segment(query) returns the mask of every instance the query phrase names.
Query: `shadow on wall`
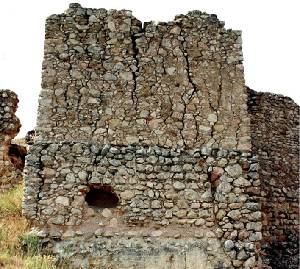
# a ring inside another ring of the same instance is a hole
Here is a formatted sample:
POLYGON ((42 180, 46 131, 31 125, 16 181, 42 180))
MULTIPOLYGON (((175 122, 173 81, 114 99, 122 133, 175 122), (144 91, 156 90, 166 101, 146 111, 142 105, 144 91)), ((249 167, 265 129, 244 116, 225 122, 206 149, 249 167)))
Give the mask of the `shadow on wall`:
POLYGON ((93 207, 94 209, 107 208, 113 208, 117 206, 119 202, 119 198, 118 197, 113 191, 112 187, 108 185, 102 185, 94 184, 90 186, 90 189, 88 193, 87 191, 86 197, 85 199, 89 206, 93 207))
POLYGON ((25 156, 27 155, 27 151, 26 147, 19 145, 15 144, 11 144, 9 147, 8 152, 8 156, 11 162, 15 168, 22 171, 24 169, 25 163, 25 156))

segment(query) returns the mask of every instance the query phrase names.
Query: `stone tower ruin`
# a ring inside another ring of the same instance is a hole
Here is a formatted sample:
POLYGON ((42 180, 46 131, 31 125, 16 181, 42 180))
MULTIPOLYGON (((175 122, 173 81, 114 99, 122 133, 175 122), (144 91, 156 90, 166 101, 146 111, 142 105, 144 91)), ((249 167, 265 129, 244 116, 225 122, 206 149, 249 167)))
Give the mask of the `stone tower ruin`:
MULTIPOLYGON (((73 262, 73 267, 126 269, 133 268, 206 268, 260 268, 272 264, 263 254, 262 248, 270 249, 277 242, 284 244, 289 242, 288 236, 298 237, 298 127, 299 107, 287 97, 256 93, 246 88, 244 80, 240 31, 226 30, 216 16, 196 11, 177 16, 174 21, 166 23, 142 23, 125 10, 88 9, 72 3, 65 13, 47 18, 41 95, 39 103, 35 142, 27 156, 25 174, 24 214, 40 229, 39 233, 46 247, 61 257, 73 262)), ((288 247, 297 253, 297 243, 288 247)), ((294 254, 293 267, 298 265, 294 254)), ((285 260, 291 263, 289 255, 285 260)))

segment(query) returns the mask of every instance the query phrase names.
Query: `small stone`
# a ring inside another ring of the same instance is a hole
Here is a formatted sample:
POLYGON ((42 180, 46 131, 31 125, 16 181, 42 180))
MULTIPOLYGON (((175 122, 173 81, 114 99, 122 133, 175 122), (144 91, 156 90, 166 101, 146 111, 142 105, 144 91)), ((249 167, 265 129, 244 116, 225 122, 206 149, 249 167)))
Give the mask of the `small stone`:
POLYGON ((104 73, 103 79, 107 81, 113 81, 117 80, 117 77, 114 75, 110 73, 106 73, 105 75, 104 73))
POLYGON ((148 192, 148 196, 151 198, 153 198, 155 194, 153 190, 149 190, 148 192))
POLYGON ((177 205, 180 209, 184 209, 188 208, 188 204, 186 200, 182 199, 180 199, 177 201, 177 205))
POLYGON ((216 219, 221 220, 226 216, 226 211, 222 209, 218 210, 218 211, 216 215, 216 219))
POLYGON ((64 216, 60 215, 58 215, 54 217, 49 220, 49 222, 53 224, 60 225, 64 224, 65 219, 64 216))
POLYGON ((239 177, 239 178, 233 181, 233 185, 237 187, 246 187, 251 185, 251 183, 249 181, 242 177, 239 177))
POLYGON ((93 208, 88 208, 86 212, 88 217, 91 217, 95 215, 95 212, 93 208))
POLYGON ((176 71, 176 68, 174 67, 168 67, 170 68, 166 68, 166 73, 169 75, 174 75, 176 71))
POLYGON ((76 46, 75 45, 74 50, 80 53, 84 53, 84 49, 80 46, 76 46))
POLYGON ((171 172, 179 173, 183 171, 182 170, 181 166, 177 165, 173 165, 171 168, 171 172))
POLYGON ((212 193, 210 189, 208 189, 208 190, 204 192, 201 196, 201 200, 206 202, 210 202, 211 201, 213 197, 212 198, 212 193))
POLYGON ((91 15, 89 18, 89 23, 92 23, 99 22, 99 21, 95 15, 91 15))
POLYGON ((170 31, 171 34, 180 34, 181 30, 182 29, 178 26, 174 26, 170 31))
POLYGON ((106 230, 105 232, 104 230, 103 236, 106 237, 112 237, 113 236, 113 232, 108 230, 106 230))
POLYGON ((146 160, 147 162, 153 164, 157 163, 158 159, 156 156, 149 156, 146 160))
POLYGON ((260 232, 254 232, 256 233, 251 233, 249 237, 249 240, 252 241, 260 241, 262 238, 262 233, 260 232))
POLYGON ((243 249, 238 253, 237 258, 239 260, 245 260, 249 257, 248 256, 244 250, 243 249))
POLYGON ((128 144, 137 144, 139 141, 138 137, 132 136, 126 136, 126 140, 128 144))
POLYGON ((61 204, 65 206, 69 206, 70 202, 68 197, 60 196, 56 198, 55 201, 57 204, 61 204))
POLYGON ((230 183, 226 182, 221 182, 217 187, 217 192, 225 194, 223 193, 229 193, 231 191, 232 187, 230 183))
POLYGON ((156 209, 162 208, 161 207, 161 202, 159 200, 155 200, 151 202, 151 208, 156 209))
POLYGON ((63 235, 62 234, 59 230, 55 228, 51 228, 50 232, 49 233, 49 237, 52 238, 59 238, 63 235))
POLYGON ((225 168, 225 170, 229 175, 229 176, 237 178, 238 177, 241 175, 242 175, 242 167, 238 164, 233 164, 235 165, 230 165, 225 168))
POLYGON ((211 181, 215 181, 221 177, 224 172, 223 168, 219 167, 214 167, 212 172, 211 173, 211 181))
POLYGON ((260 205, 259 203, 249 202, 250 203, 245 203, 246 208, 252 211, 255 211, 260 210, 260 205))
POLYGON ((196 226, 201 226, 205 225, 205 220, 201 218, 200 218, 196 220, 195 223, 196 226))
POLYGON ((198 215, 196 215, 198 214, 193 211, 189 211, 187 215, 187 218, 193 219, 197 218, 198 215))
POLYGON ((55 95, 58 96, 62 95, 65 91, 64 89, 60 88, 55 90, 55 95))
POLYGON ((231 251, 234 247, 234 242, 231 240, 226 240, 224 243, 224 247, 225 251, 231 251))
POLYGON ((109 20, 107 25, 109 30, 113 32, 117 31, 116 30, 115 23, 111 20, 109 20))
POLYGON ((245 249, 248 251, 253 251, 255 247, 253 243, 247 242, 249 243, 245 243, 245 249))
POLYGON ((185 189, 185 184, 179 181, 175 181, 173 185, 174 189, 177 190, 181 190, 185 189))
POLYGON ((77 80, 80 80, 84 78, 83 74, 79 71, 75 70, 71 70, 71 72, 70 73, 73 78, 77 80))
POLYGON ((118 220, 116 218, 112 218, 109 222, 109 227, 114 227, 114 228, 118 226, 118 220))
POLYGON ((214 232, 212 231, 207 231, 206 233, 206 237, 209 238, 215 238, 216 236, 214 232))
POLYGON ((103 233, 103 230, 101 229, 97 229, 94 233, 96 237, 101 237, 103 233))
POLYGON ((182 218, 186 217, 187 213, 187 211, 185 210, 180 210, 174 213, 174 216, 175 214, 178 218, 182 218))
POLYGON ((204 231, 198 230, 195 232, 195 237, 198 238, 203 238, 204 236, 204 231))
POLYGON ((241 212, 238 210, 234 210, 230 211, 227 215, 228 217, 234 220, 237 220, 241 218, 241 212))
POLYGON ((134 196, 134 192, 129 190, 126 190, 120 194, 121 199, 126 200, 131 200, 134 196))
MULTIPOLYGON (((201 154, 205 156, 206 156, 210 155, 212 150, 211 149, 211 148, 206 147, 202 147, 201 150, 201 154)), ((208 128, 208 131, 210 131, 210 127, 206 127, 208 128)))
POLYGON ((79 179, 83 181, 85 181, 86 180, 88 175, 87 172, 83 171, 80 171, 78 174, 79 179))
POLYGON ((63 236, 64 238, 73 237, 75 236, 75 232, 72 230, 68 230, 62 234, 64 235, 63 236))
POLYGON ((113 215, 112 214, 111 210, 110 210, 106 208, 104 210, 103 208, 102 215, 104 218, 109 218, 113 215))
POLYGON ((159 237, 164 233, 160 230, 154 230, 156 231, 152 231, 150 234, 150 236, 155 237, 159 237))
POLYGON ((254 255, 253 257, 251 257, 244 262, 243 267, 244 268, 252 268, 254 267, 256 262, 255 257, 254 255))
POLYGON ((182 234, 178 233, 174 235, 174 238, 177 239, 181 237, 181 235, 182 234))
POLYGON ((120 76, 123 80, 128 81, 132 80, 133 79, 133 75, 132 72, 123 72, 119 74, 121 75, 120 76))
POLYGON ((246 229, 248 230, 261 231, 262 227, 262 223, 260 222, 248 222, 246 225, 246 229))
POLYGON ((54 169, 50 168, 44 168, 43 170, 43 174, 44 178, 53 178, 55 176, 56 172, 54 169))
POLYGON ((199 199, 199 193, 191 189, 185 189, 184 197, 188 200, 193 201, 199 199))
POLYGON ((209 114, 207 119, 208 119, 209 122, 213 123, 217 122, 218 118, 216 114, 209 114))
POLYGON ((233 260, 232 263, 234 267, 239 268, 240 268, 243 263, 243 261, 237 260, 233 260))
POLYGON ((244 240, 244 239, 248 238, 249 234, 249 232, 244 229, 242 230, 240 230, 238 236, 238 237, 240 240, 244 240))

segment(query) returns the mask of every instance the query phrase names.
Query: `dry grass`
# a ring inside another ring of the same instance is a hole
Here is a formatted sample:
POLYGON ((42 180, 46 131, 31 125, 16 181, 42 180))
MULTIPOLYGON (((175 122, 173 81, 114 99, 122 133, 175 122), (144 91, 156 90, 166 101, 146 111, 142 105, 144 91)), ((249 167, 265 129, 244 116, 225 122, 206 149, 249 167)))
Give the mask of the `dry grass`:
POLYGON ((22 201, 23 189, 22 185, 18 185, 17 187, 6 192, 0 194, 0 216, 2 217, 7 215, 8 216, 21 216, 21 207, 22 201))
POLYGON ((0 193, 0 268, 11 269, 51 269, 68 268, 66 267, 60 267, 56 266, 54 257, 47 255, 42 255, 33 249, 24 252, 21 247, 21 241, 24 236, 29 230, 29 226, 27 221, 21 214, 21 208, 23 187, 21 185, 4 193, 0 193))

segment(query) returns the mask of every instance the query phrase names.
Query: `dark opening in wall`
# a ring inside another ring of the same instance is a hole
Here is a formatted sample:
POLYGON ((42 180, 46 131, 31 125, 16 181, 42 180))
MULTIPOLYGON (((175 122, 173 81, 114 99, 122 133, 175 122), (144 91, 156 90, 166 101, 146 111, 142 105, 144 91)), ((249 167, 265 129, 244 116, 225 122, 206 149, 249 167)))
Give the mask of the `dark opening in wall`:
POLYGON ((11 162, 15 167, 15 168, 21 170, 21 172, 24 168, 25 162, 25 156, 27 155, 27 151, 26 147, 20 145, 14 144, 10 144, 8 150, 8 156, 11 162))
POLYGON ((99 208, 112 208, 117 206, 119 201, 119 200, 118 196, 114 193, 112 187, 108 185, 98 185, 94 184, 90 186, 90 191, 86 194, 86 198, 85 199, 89 206, 91 206, 99 208))

